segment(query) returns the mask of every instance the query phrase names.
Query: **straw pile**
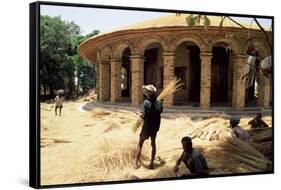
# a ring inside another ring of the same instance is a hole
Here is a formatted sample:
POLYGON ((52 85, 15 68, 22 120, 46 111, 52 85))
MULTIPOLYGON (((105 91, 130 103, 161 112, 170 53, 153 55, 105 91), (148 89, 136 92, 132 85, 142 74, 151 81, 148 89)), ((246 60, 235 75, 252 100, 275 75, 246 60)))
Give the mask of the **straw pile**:
POLYGON ((258 150, 269 159, 272 160, 272 140, 272 128, 270 127, 268 128, 263 128, 251 129, 249 132, 253 140, 252 145, 253 143, 253 147, 254 147, 258 150))
POLYGON ((97 99, 97 94, 95 90, 92 90, 88 92, 86 96, 83 97, 83 101, 96 101, 97 99))
MULTIPOLYGON (((162 101, 167 97, 171 95, 182 88, 183 84, 181 81, 181 79, 175 78, 164 88, 162 92, 158 95, 157 100, 162 101)), ((135 132, 136 132, 139 127, 143 125, 143 119, 140 117, 139 117, 134 125, 132 129, 134 133, 135 132)))
MULTIPOLYGON (((120 180, 137 179, 137 177, 131 174, 136 170, 133 168, 134 164, 136 146, 138 141, 132 133, 131 129, 125 126, 119 124, 117 121, 111 120, 110 122, 106 121, 100 123, 100 126, 103 126, 104 128, 95 140, 96 146, 94 152, 100 153, 96 156, 91 158, 86 162, 91 163, 98 167, 92 171, 99 172, 99 180, 103 181, 107 179, 114 180, 120 180)), ((144 144, 142 151, 141 160, 147 162, 149 161, 149 158, 145 155, 149 155, 150 148, 149 144, 144 144)))
POLYGON ((272 164, 270 156, 272 152, 272 133, 270 128, 249 131, 253 139, 253 143, 245 142, 232 137, 232 131, 228 125, 228 120, 220 117, 208 119, 196 122, 191 122, 188 118, 180 117, 179 120, 185 124, 180 127, 182 132, 178 130, 175 133, 187 134, 193 138, 194 146, 200 150, 206 157, 210 170, 210 174, 229 174, 234 173, 255 172, 270 171, 272 168, 272 164))
POLYGON ((190 128, 189 136, 194 139, 195 138, 199 138, 199 139, 208 141, 219 140, 225 137, 231 137, 232 131, 228 125, 228 121, 220 117, 217 118, 213 118, 205 120, 201 122, 200 122, 191 129, 190 128))
POLYGON ((93 119, 94 118, 102 118, 107 115, 110 115, 112 113, 108 111, 106 111, 103 109, 95 108, 97 109, 94 109, 91 111, 93 119))
POLYGON ((262 154, 248 143, 240 140, 237 138, 226 138, 222 140, 214 146, 209 148, 205 149, 205 154, 212 174, 233 173, 256 172, 270 171, 272 168, 272 162, 269 160, 262 154))

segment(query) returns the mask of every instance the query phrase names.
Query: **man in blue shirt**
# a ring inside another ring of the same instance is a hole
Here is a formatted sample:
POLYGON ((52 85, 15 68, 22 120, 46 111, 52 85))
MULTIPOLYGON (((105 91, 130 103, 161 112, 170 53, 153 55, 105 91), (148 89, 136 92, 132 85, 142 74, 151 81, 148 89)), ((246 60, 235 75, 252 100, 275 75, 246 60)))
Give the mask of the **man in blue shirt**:
POLYGON ((163 105, 161 101, 157 100, 157 88, 152 85, 144 85, 142 88, 144 94, 146 99, 144 101, 138 113, 137 114, 141 117, 142 117, 144 121, 140 135, 139 140, 139 141, 136 152, 135 167, 137 170, 140 166, 140 161, 141 151, 144 141, 150 137, 151 141, 152 152, 151 153, 151 161, 149 166, 150 170, 154 168, 154 162, 156 151, 156 142, 155 144, 157 133, 160 127, 161 118, 161 114, 163 110, 163 105))
MULTIPOLYGON (((174 168, 174 172, 176 173, 178 172, 180 163, 183 161, 183 162, 189 170, 191 174, 190 175, 203 176, 208 175, 208 167, 207 162, 205 158, 199 151, 192 147, 192 139, 189 137, 183 137, 181 141, 183 149, 183 152, 178 160, 177 159, 176 165, 174 168)), ((185 174, 180 177, 184 177, 189 176, 186 174, 185 174)))

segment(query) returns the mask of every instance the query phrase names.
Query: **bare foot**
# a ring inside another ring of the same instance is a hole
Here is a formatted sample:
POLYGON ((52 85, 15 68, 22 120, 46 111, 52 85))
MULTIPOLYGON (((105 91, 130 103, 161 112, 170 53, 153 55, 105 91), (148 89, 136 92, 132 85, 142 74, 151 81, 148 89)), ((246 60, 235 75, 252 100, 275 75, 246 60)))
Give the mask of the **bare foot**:
POLYGON ((149 167, 149 169, 154 169, 155 168, 153 164, 150 164, 149 167))
POLYGON ((134 169, 136 169, 140 168, 141 165, 139 164, 135 164, 134 167, 134 169))

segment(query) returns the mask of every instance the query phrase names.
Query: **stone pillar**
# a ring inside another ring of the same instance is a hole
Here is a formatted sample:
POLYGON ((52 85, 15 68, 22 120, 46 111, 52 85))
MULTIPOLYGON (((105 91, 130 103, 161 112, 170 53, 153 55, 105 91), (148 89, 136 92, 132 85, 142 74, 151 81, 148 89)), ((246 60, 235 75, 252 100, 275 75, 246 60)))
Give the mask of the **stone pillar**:
MULTIPOLYGON (((175 75, 175 53, 170 53, 166 52, 168 53, 163 53, 163 57, 164 73, 164 79, 163 83, 164 83, 163 89, 165 89, 170 82, 174 79, 175 75)), ((164 103, 165 107, 171 107, 174 103, 174 96, 173 94, 164 99, 164 103)))
POLYGON ((132 79, 132 90, 131 101, 132 105, 136 106, 140 105, 143 101, 143 97, 142 88, 144 81, 144 61, 142 56, 138 55, 134 55, 130 56, 131 61, 132 79))
POLYGON ((95 70, 96 68, 96 86, 97 100, 100 100, 100 96, 99 91, 100 91, 99 87, 100 83, 99 85, 100 78, 99 74, 100 64, 100 63, 97 63, 96 66, 95 70))
POLYGON ((264 106, 262 107, 268 108, 270 106, 270 102, 271 88, 270 79, 266 77, 263 75, 262 75, 258 78, 260 79, 259 82, 260 80, 258 87, 258 98, 257 100, 258 106, 264 106))
POLYGON ((100 101, 109 101, 110 97, 110 65, 108 61, 102 61, 99 66, 99 97, 100 101))
POLYGON ((110 93, 111 97, 110 98, 112 103, 119 102, 121 99, 121 63, 122 65, 121 60, 113 59, 110 60, 111 70, 111 89, 110 93))
POLYGON ((246 58, 246 55, 244 55, 240 54, 240 55, 233 56, 233 90, 232 101, 232 105, 235 109, 239 110, 243 110, 245 106, 245 79, 241 80, 240 79, 243 67, 244 67, 246 58))
POLYGON ((209 108, 210 106, 211 87, 211 63, 212 53, 207 52, 203 52, 200 54, 201 62, 201 72, 200 91, 200 107, 204 109, 209 108))

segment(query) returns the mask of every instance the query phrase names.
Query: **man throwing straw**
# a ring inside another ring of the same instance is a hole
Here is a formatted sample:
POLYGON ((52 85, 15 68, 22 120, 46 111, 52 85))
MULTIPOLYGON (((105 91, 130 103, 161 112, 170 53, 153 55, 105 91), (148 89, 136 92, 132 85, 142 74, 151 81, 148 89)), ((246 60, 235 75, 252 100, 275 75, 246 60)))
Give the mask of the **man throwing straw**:
POLYGON ((154 169, 154 162, 156 151, 156 139, 157 133, 160 127, 161 115, 161 114, 163 110, 163 104, 161 101, 157 100, 157 90, 155 86, 151 85, 144 85, 142 88, 145 99, 140 109, 137 113, 143 120, 143 124, 142 129, 140 133, 139 140, 139 142, 137 146, 135 162, 135 169, 138 169, 140 166, 140 161, 141 151, 144 141, 148 139, 150 136, 151 142, 152 151, 151 154, 151 161, 149 167, 150 169, 154 169))

